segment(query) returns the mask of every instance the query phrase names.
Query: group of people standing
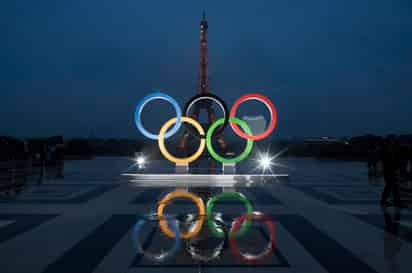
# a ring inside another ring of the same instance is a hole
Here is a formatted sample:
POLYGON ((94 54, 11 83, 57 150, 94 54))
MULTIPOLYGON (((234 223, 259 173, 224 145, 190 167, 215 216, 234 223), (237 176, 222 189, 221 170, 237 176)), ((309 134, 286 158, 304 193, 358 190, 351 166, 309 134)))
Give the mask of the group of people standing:
POLYGON ((369 176, 379 176, 380 174, 377 162, 382 161, 382 173, 385 183, 384 190, 381 197, 380 204, 383 206, 389 206, 393 205, 397 207, 405 207, 405 204, 401 203, 399 191, 401 180, 405 181, 412 180, 412 147, 405 145, 401 145, 395 136, 388 136, 382 145, 376 145, 371 146, 368 152, 368 172, 369 176), (389 196, 392 192, 393 198, 393 203, 388 201, 389 196))
POLYGON ((46 176, 46 167, 53 167, 56 178, 63 178, 64 174, 64 150, 65 150, 63 138, 59 136, 42 139, 21 140, 16 138, 0 136, 0 161, 2 168, 0 170, 5 178, 0 181, 0 188, 8 189, 16 186, 14 173, 20 173, 22 182, 17 183, 19 186, 23 184, 27 176, 32 176, 36 171, 38 174, 38 182, 41 184, 46 176), (7 174, 12 174, 10 179, 7 174))

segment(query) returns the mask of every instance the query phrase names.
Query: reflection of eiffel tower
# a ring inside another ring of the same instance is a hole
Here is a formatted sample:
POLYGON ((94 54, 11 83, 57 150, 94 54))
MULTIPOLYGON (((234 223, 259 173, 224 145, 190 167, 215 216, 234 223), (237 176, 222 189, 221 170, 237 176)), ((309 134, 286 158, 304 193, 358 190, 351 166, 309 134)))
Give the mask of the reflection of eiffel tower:
MULTIPOLYGON (((208 70, 208 55, 207 36, 208 24, 204 11, 200 25, 200 39, 201 43, 200 48, 200 64, 199 75, 198 92, 201 94, 205 94, 209 93, 208 70)), ((200 110, 205 109, 208 115, 208 123, 202 125, 206 132, 208 128, 216 119, 216 115, 213 109, 210 101, 200 101, 194 105, 194 108, 192 112, 191 117, 196 120, 199 121, 200 110)), ((178 148, 178 152, 185 154, 187 153, 189 137, 191 136, 190 133, 186 132, 181 139, 178 148)), ((217 136, 217 141, 222 151, 226 151, 226 146, 223 135, 221 134, 217 136)))

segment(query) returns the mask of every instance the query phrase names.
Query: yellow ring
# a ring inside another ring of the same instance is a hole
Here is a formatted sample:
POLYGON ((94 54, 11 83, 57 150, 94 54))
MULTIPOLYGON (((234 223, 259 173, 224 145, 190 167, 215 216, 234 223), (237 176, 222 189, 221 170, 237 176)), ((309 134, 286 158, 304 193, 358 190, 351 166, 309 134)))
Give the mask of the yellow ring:
MULTIPOLYGON (((206 142, 204 138, 201 138, 199 148, 194 154, 188 157, 184 158, 178 158, 170 154, 167 150, 164 143, 164 135, 167 131, 177 120, 177 118, 172 118, 165 123, 161 128, 159 133, 158 142, 159 147, 160 151, 165 158, 174 163, 187 164, 194 161, 201 156, 205 148, 206 142)), ((182 121, 190 124, 194 126, 202 137, 205 135, 204 129, 202 127, 197 121, 191 118, 187 117, 181 117, 182 121)))
POLYGON ((168 226, 167 222, 164 217, 163 214, 164 209, 168 203, 170 203, 173 199, 180 198, 184 198, 192 200, 196 205, 198 209, 198 220, 195 225, 191 230, 186 233, 180 233, 180 238, 187 239, 196 236, 200 231, 204 222, 205 210, 205 206, 203 201, 201 198, 190 192, 182 191, 175 191, 166 195, 159 203, 157 210, 157 214, 160 228, 164 234, 166 234, 168 237, 175 238, 175 234, 168 226))

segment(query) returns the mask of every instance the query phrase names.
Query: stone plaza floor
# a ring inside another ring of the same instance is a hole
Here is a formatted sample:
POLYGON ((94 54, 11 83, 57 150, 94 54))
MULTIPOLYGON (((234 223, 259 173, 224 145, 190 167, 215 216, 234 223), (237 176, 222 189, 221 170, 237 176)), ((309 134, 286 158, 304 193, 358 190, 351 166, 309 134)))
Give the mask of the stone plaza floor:
MULTIPOLYGON (((175 189, 169 185, 165 187, 143 187, 121 175, 132 164, 129 158, 98 158, 88 161, 67 161, 65 168, 65 178, 61 180, 51 178, 39 185, 33 182, 20 194, 12 198, 0 197, 0 272, 63 273, 83 273, 177 272, 277 272, 292 273, 327 272, 340 273, 373 272, 412 272, 412 194, 403 193, 402 198, 409 207, 400 210, 390 207, 383 209, 378 205, 383 186, 382 178, 369 181, 365 164, 357 162, 323 161, 312 159, 282 159, 282 164, 287 167, 281 171, 290 175, 288 179, 271 179, 257 186, 229 189, 241 192, 252 201, 254 209, 271 216, 276 226, 276 249, 273 254, 262 262, 247 263, 234 256, 225 244, 218 259, 208 262, 202 262, 192 258, 183 244, 173 257, 161 263, 154 262, 137 252, 132 239, 133 228, 138 218, 156 211, 157 201, 175 189)), ((156 225, 148 225, 141 237, 144 247, 150 249, 162 248, 165 239, 156 225)), ((229 223, 244 212, 243 206, 236 202, 224 202, 215 208, 229 223)), ((243 247, 257 248, 265 245, 267 237, 259 228, 253 230, 238 242, 243 247)), ((171 210, 181 213, 195 212, 196 207, 190 201, 173 204, 171 210)), ((220 192, 221 188, 213 188, 212 194, 220 192)))

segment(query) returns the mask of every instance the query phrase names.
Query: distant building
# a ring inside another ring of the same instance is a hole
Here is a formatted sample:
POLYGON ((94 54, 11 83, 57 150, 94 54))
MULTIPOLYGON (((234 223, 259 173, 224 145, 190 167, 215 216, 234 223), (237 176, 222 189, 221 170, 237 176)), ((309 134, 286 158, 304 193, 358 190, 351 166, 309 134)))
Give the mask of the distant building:
POLYGON ((248 124, 251 130, 253 135, 256 135, 262 133, 266 129, 267 123, 266 119, 262 116, 260 115, 258 116, 243 116, 242 119, 243 120, 248 124))
POLYGON ((305 138, 304 141, 307 144, 338 144, 336 143, 343 144, 349 144, 345 139, 341 139, 333 137, 323 136, 321 137, 317 137, 305 138))

